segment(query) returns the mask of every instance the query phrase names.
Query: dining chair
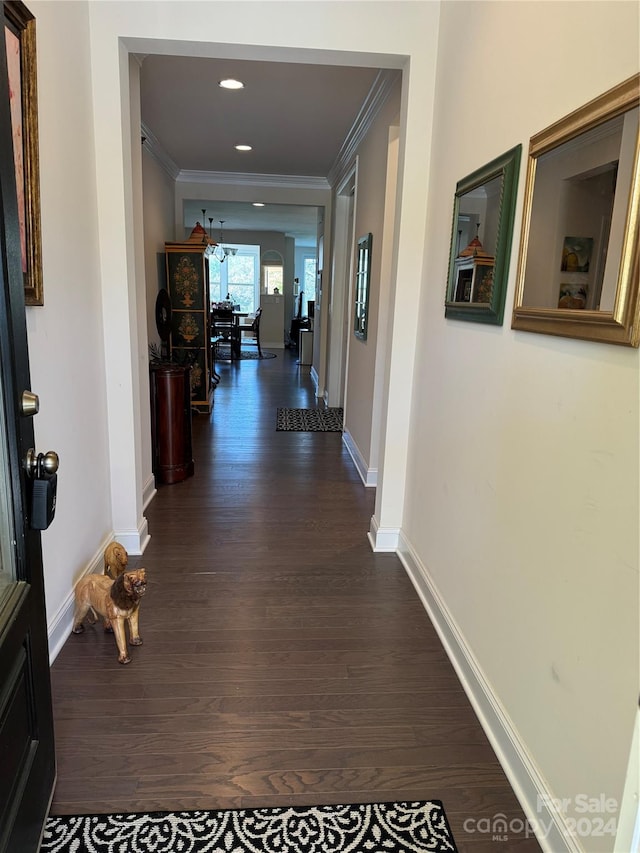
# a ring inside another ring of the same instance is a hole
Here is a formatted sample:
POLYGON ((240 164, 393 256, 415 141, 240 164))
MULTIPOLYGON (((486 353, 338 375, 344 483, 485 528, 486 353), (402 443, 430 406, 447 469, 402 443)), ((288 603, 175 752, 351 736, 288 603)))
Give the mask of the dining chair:
POLYGON ((260 323, 262 311, 260 306, 256 311, 253 319, 247 317, 246 322, 242 323, 238 326, 240 337, 240 343, 247 343, 251 345, 256 345, 259 359, 263 357, 261 348, 260 335, 260 323), (253 334, 253 340, 243 339, 242 334, 244 332, 253 334))
POLYGON ((212 308, 210 316, 210 327, 211 359, 214 366, 217 361, 221 360, 220 355, 220 346, 229 347, 229 360, 233 359, 234 344, 237 343, 238 328, 232 309, 212 308))

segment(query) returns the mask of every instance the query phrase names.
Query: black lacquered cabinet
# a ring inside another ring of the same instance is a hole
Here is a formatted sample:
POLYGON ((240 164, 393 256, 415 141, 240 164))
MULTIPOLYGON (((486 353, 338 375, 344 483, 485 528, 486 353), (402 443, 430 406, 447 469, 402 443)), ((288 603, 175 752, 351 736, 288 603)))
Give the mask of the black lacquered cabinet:
POLYGON ((207 246, 200 241, 186 241, 181 243, 165 242, 167 288, 171 303, 171 326, 170 345, 171 361, 182 364, 189 363, 193 367, 190 375, 191 391, 191 406, 206 414, 211 411, 212 399, 210 341, 209 266, 206 252, 207 246))

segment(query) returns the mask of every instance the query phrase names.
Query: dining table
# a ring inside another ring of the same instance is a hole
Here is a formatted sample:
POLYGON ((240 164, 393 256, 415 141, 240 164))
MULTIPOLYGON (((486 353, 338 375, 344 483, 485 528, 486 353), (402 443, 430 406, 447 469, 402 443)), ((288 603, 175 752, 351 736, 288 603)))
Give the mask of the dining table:
POLYGON ((228 336, 231 357, 239 360, 241 351, 241 341, 242 335, 241 320, 249 316, 249 312, 238 309, 229 309, 227 306, 211 305, 212 325, 212 344, 214 337, 219 337, 218 333, 221 328, 221 324, 225 324, 225 331, 222 336, 226 340, 228 336))

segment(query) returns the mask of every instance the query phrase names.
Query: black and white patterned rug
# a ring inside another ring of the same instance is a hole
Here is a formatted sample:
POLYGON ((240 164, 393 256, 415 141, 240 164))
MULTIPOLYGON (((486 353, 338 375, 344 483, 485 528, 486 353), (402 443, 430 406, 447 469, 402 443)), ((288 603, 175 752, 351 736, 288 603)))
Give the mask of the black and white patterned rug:
POLYGON ((399 853, 420 853, 424 851, 457 851, 441 801, 430 801, 308 807, 285 807, 230 811, 211 811, 54 817, 47 819, 41 853, 358 853, 392 851, 399 853))
POLYGON ((298 408, 278 408, 276 431, 334 431, 341 432, 343 428, 343 408, 314 409, 298 408))

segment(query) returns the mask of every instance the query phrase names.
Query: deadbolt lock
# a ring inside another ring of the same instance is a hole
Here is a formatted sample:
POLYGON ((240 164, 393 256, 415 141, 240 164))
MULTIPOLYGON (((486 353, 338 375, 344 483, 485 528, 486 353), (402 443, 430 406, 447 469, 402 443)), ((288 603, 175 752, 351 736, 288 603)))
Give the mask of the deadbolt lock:
POLYGON ((27 417, 31 417, 39 413, 39 399, 38 395, 28 390, 22 392, 20 407, 22 416, 27 417))

